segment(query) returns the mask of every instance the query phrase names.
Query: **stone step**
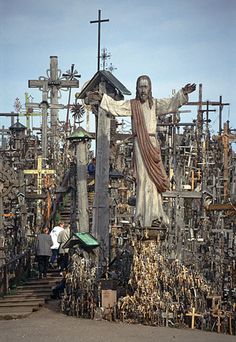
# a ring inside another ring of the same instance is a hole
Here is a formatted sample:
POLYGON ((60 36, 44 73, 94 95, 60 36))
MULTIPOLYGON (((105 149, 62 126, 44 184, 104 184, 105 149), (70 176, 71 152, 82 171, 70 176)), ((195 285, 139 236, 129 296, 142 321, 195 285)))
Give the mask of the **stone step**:
POLYGON ((41 294, 42 295, 46 295, 51 294, 52 289, 51 288, 47 289, 42 289, 38 288, 34 289, 23 289, 25 288, 18 290, 16 294, 19 295, 19 294, 28 295, 34 295, 38 294, 37 295, 41 294))
POLYGON ((49 270, 47 274, 47 279, 49 279, 62 278, 62 275, 59 273, 61 273, 59 269, 54 269, 56 270, 49 270))
POLYGON ((54 270, 49 273, 47 278, 40 279, 36 278, 30 278, 24 283, 17 287, 12 294, 7 295, 0 299, 0 320, 7 319, 16 319, 28 317, 32 312, 37 311, 49 300, 52 293, 52 289, 57 283, 61 281, 62 277, 59 275, 58 270, 54 270))
POLYGON ((32 295, 28 294, 20 293, 19 294, 9 295, 4 296, 1 300, 9 299, 10 300, 14 301, 14 300, 18 301, 31 300, 43 300, 47 299, 47 296, 45 296, 45 293, 41 294, 39 293, 38 295, 37 293, 32 295))
POLYGON ((0 302, 0 307, 2 303, 3 304, 10 303, 16 304, 21 303, 31 303, 35 304, 39 303, 40 305, 45 303, 45 298, 41 297, 29 297, 31 296, 17 297, 6 296, 2 298, 0 302))
POLYGON ((4 307, 0 307, 0 313, 8 313, 25 312, 30 312, 37 311, 41 308, 39 306, 35 305, 21 305, 19 306, 4 307))
POLYGON ((56 277, 52 276, 48 276, 47 279, 43 280, 38 280, 37 278, 33 279, 33 278, 29 280, 23 284, 20 285, 24 287, 27 286, 32 286, 30 285, 37 286, 37 285, 39 286, 43 285, 44 288, 44 285, 50 285, 50 286, 55 283, 59 281, 61 281, 62 277, 60 275, 56 277))
POLYGON ((44 290, 45 288, 45 290, 49 289, 50 290, 52 286, 50 283, 46 283, 48 284, 32 284, 22 285, 17 287, 17 290, 23 290, 21 289, 28 290, 35 290, 39 289, 44 290))
POLYGON ((17 293, 18 298, 27 298, 31 296, 32 298, 32 296, 38 298, 44 298, 45 300, 49 299, 52 293, 52 291, 47 291, 47 292, 45 291, 41 292, 43 291, 34 292, 30 291, 25 291, 17 293))
POLYGON ((13 302, 6 300, 7 301, 2 300, 0 303, 0 310, 1 308, 20 307, 31 307, 36 308, 43 305, 46 302, 43 300, 27 300, 19 302, 13 302))
POLYGON ((22 286, 36 286, 36 285, 44 287, 49 285, 50 284, 50 280, 52 280, 52 277, 48 278, 50 279, 44 278, 40 279, 36 278, 33 278, 29 279, 23 283, 22 283, 17 287, 22 286))
POLYGON ((31 315, 32 314, 32 310, 24 310, 24 311, 20 308, 21 310, 17 312, 10 312, 6 311, 4 312, 0 312, 0 320, 4 320, 19 319, 25 318, 31 315))
POLYGON ((15 295, 14 294, 15 298, 27 298, 25 299, 30 298, 40 299, 42 298, 46 300, 46 301, 51 298, 50 297, 52 293, 52 291, 42 292, 33 292, 23 291, 25 292, 20 292, 15 295))
POLYGON ((49 284, 49 281, 46 279, 40 279, 40 280, 37 278, 32 278, 30 279, 24 283, 20 285, 22 286, 31 285, 42 285, 49 284))

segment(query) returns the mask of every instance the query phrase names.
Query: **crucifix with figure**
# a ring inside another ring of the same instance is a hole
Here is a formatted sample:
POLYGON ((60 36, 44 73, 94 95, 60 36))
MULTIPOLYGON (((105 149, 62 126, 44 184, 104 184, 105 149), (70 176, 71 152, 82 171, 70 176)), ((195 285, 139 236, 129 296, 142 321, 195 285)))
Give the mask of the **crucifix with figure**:
MULTIPOLYGON (((43 169, 42 166, 42 160, 43 160, 42 156, 38 156, 38 158, 37 169, 25 170, 23 171, 25 175, 37 175, 37 195, 42 195, 42 176, 45 175, 51 175, 55 174, 55 170, 47 169, 43 169)), ((40 223, 41 218, 41 214, 40 205, 41 201, 39 198, 37 201, 37 221, 39 225, 40 223)))
POLYGON ((55 170, 45 169, 42 168, 42 156, 38 156, 38 165, 37 169, 29 170, 25 170, 23 171, 25 175, 26 174, 37 175, 37 194, 40 195, 42 194, 42 175, 51 175, 55 173, 55 170))

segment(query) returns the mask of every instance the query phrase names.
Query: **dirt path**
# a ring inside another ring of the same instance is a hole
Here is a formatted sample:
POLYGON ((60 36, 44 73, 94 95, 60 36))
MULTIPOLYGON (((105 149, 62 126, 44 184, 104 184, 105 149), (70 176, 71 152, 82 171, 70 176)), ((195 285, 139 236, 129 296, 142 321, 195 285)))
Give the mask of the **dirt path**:
POLYGON ((166 328, 151 327, 139 325, 131 325, 120 323, 112 323, 104 321, 99 321, 75 318, 66 316, 58 311, 59 304, 55 302, 37 312, 33 313, 30 317, 20 320, 0 321, 0 342, 18 342, 22 341, 27 342, 147 342, 222 342, 236 342, 236 337, 227 335, 213 333, 203 332, 195 330, 193 331, 189 329, 185 330, 166 328))

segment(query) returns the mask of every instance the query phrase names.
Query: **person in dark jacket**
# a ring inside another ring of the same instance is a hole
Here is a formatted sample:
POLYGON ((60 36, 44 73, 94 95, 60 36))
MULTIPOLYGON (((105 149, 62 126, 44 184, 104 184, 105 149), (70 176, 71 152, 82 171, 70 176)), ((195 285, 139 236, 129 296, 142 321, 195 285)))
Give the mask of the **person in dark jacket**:
POLYGON ((48 266, 49 262, 49 259, 52 254, 51 245, 52 247, 53 243, 51 236, 49 234, 49 230, 46 226, 42 231, 37 237, 36 244, 36 252, 38 264, 39 273, 39 277, 41 280, 43 274, 44 277, 48 276, 47 275, 48 266))
POLYGON ((96 163, 96 159, 94 158, 93 157, 90 163, 89 163, 87 167, 87 171, 90 177, 95 177, 96 163))

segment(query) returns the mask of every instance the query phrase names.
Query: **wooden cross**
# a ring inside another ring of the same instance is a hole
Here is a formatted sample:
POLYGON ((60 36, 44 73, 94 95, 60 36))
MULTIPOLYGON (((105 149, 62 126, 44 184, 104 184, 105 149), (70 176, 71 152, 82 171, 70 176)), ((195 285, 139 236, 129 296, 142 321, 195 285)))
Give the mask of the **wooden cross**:
POLYGON ((0 117, 10 117, 11 119, 11 125, 15 124, 14 123, 14 117, 18 117, 19 115, 19 113, 16 113, 12 112, 8 113, 4 112, 6 113, 0 113, 0 117))
POLYGON ((168 305, 166 308, 166 312, 162 312, 162 318, 163 318, 165 319, 166 327, 170 326, 168 324, 168 320, 171 318, 173 318, 173 314, 174 313, 170 312, 169 311, 168 305))
POLYGON ((1 129, 0 130, 1 140, 1 144, 0 148, 5 149, 6 147, 6 137, 8 137, 10 131, 8 130, 10 129, 6 129, 4 125, 3 125, 1 129))
POLYGON ((51 174, 51 175, 55 173, 55 170, 45 169, 42 168, 42 156, 38 156, 38 165, 37 169, 33 170, 23 170, 24 174, 30 174, 37 175, 37 194, 42 194, 42 174, 47 175, 51 174))
POLYGON ((219 307, 221 304, 221 296, 216 296, 212 295, 214 296, 209 296, 208 295, 207 300, 211 300, 211 309, 214 311, 212 312, 216 312, 219 308, 219 307))
POLYGON ((100 49, 101 33, 101 23, 104 22, 109 22, 109 19, 101 19, 101 10, 98 10, 98 20, 90 21, 90 24, 95 23, 99 24, 98 25, 98 56, 97 67, 97 71, 101 70, 100 69, 100 49))
POLYGON ((232 329, 232 321, 233 317, 232 316, 232 312, 227 312, 226 314, 228 318, 228 326, 229 324, 228 331, 231 336, 233 334, 232 329))
POLYGON ((200 182, 202 178, 201 170, 202 169, 198 168, 195 170, 191 170, 191 189, 193 192, 196 187, 196 181, 199 182, 200 182))
POLYGON ((193 307, 192 310, 193 311, 184 315, 186 316, 190 316, 191 318, 191 329, 194 329, 195 323, 195 317, 204 317, 200 314, 197 314, 195 311, 195 307, 193 307))
MULTIPOLYGON (((60 79, 61 72, 58 68, 58 61, 57 56, 50 56, 50 67, 48 77, 41 77, 37 80, 28 80, 28 88, 37 88, 44 91, 45 95, 44 93, 43 102, 47 96, 48 89, 50 90, 51 108, 51 117, 52 139, 55 138, 57 131, 58 111, 58 107, 57 109, 59 94, 58 96, 59 89, 64 88, 79 88, 79 81, 76 79, 60 79)), ((54 142, 52 140, 52 146, 54 146, 54 142)), ((47 97, 46 99, 47 102, 47 97)))
POLYGON ((184 265, 182 271, 183 272, 181 272, 183 276, 183 280, 186 280, 187 278, 188 270, 184 265))
POLYGON ((222 311, 218 310, 216 314, 212 314, 212 316, 217 318, 217 323, 216 321, 217 328, 217 332, 220 333, 221 331, 221 318, 225 318, 225 316, 222 311))
POLYGON ((229 194, 228 186, 229 182, 229 145, 230 141, 236 141, 236 135, 231 134, 230 135, 228 122, 224 123, 224 128, 222 137, 222 141, 224 150, 224 178, 223 176, 224 182, 224 199, 227 200, 228 200, 229 194))
POLYGON ((3 206, 2 193, 4 186, 4 180, 0 178, 0 230, 2 230, 3 226, 3 213, 4 215, 3 206))
POLYGON ((24 112, 19 112, 19 116, 25 116, 26 118, 26 126, 28 131, 30 128, 30 118, 34 116, 42 116, 42 114, 38 112, 34 112, 33 106, 30 104, 33 102, 30 102, 30 96, 26 91, 25 96, 25 103, 26 111, 24 112))

